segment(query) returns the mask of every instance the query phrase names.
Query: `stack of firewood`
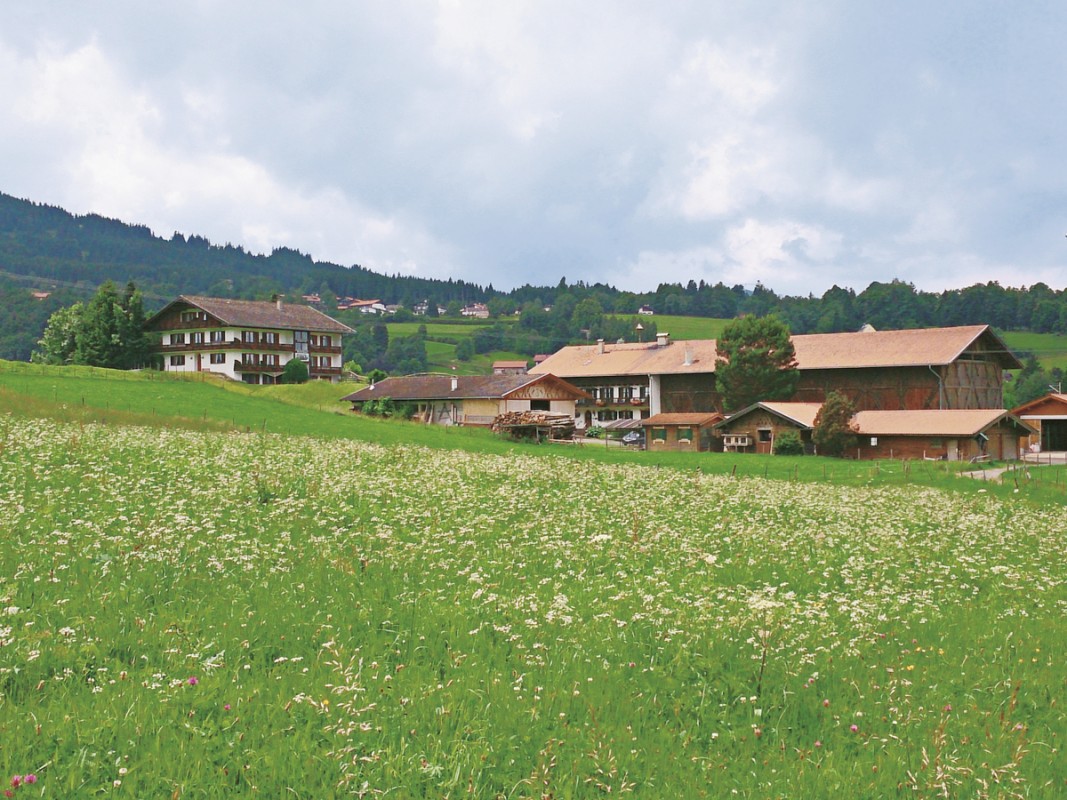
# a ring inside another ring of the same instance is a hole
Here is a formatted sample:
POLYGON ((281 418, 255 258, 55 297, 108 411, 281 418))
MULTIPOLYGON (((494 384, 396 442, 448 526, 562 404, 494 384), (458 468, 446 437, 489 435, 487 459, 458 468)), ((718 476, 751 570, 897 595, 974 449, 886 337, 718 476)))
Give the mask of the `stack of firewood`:
POLYGON ((491 427, 494 432, 506 432, 519 435, 526 430, 527 435, 542 438, 546 436, 551 439, 567 439, 572 438, 575 431, 574 420, 569 414, 540 411, 516 411, 502 414, 495 418, 491 427))

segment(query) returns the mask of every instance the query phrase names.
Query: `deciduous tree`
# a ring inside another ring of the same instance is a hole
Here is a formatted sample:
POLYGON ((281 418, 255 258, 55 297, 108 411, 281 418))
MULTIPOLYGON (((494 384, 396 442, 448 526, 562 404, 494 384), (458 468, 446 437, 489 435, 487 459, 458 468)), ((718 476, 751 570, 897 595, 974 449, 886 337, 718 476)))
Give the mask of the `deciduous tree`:
POLYGON ((845 395, 832 390, 827 396, 815 419, 812 438, 819 455, 840 457, 855 438, 855 434, 850 426, 850 422, 855 412, 854 403, 845 395))

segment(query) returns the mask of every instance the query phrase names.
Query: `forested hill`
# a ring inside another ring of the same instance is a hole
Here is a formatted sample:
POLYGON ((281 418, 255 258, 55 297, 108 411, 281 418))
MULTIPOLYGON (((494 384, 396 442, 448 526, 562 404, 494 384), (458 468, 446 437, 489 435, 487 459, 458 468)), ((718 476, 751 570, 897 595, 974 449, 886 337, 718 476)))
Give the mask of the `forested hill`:
POLYGON ((729 318, 742 314, 780 314, 794 333, 852 331, 866 322, 880 329, 988 323, 1003 330, 1067 333, 1067 292, 1039 283, 1027 288, 1003 287, 994 282, 938 293, 921 292, 901 281, 874 282, 860 292, 835 286, 819 297, 787 297, 759 284, 754 290, 717 283, 662 284, 652 293, 632 293, 602 284, 571 283, 537 287, 526 285, 505 293, 463 281, 380 275, 362 267, 319 262, 295 250, 280 247, 269 255, 254 255, 233 244, 217 245, 198 235, 158 237, 146 227, 89 214, 82 216, 0 193, 0 358, 27 359, 52 311, 87 297, 106 279, 121 284, 133 280, 143 292, 149 310, 182 293, 266 300, 274 293, 348 296, 410 306, 425 299, 437 304, 488 302, 492 310, 505 315, 522 309, 524 324, 533 329, 554 325, 557 320, 542 313, 544 304, 573 311, 585 299, 581 314, 634 314, 642 304, 650 304, 657 314, 729 318), (35 299, 34 289, 51 293, 44 299, 35 299))
POLYGON ((56 207, 37 204, 0 193, 0 271, 65 284, 80 284, 90 289, 109 279, 121 283, 133 279, 146 294, 168 299, 179 293, 211 294, 250 298, 275 292, 316 293, 325 282, 336 295, 385 299, 396 303, 407 297, 414 301, 436 296, 439 302, 485 300, 485 290, 480 286, 460 281, 381 275, 358 266, 347 267, 313 260, 310 256, 283 247, 266 256, 250 254, 238 245, 214 245, 202 236, 175 234, 169 240, 154 235, 148 228, 91 214, 78 216, 56 207))

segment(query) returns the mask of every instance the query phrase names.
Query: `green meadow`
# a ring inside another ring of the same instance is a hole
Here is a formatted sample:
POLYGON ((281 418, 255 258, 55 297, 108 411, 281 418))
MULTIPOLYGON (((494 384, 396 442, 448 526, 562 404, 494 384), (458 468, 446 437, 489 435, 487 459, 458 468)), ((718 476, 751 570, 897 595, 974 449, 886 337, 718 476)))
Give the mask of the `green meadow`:
POLYGON ((621 448, 519 445, 486 434, 355 417, 334 400, 351 386, 263 387, 0 362, 0 655, 0 775, 19 797, 475 797, 479 798, 698 797, 1062 797, 1067 790, 1064 643, 1067 639, 1062 470, 1031 468, 1002 485, 971 480, 931 465, 624 452, 621 448))

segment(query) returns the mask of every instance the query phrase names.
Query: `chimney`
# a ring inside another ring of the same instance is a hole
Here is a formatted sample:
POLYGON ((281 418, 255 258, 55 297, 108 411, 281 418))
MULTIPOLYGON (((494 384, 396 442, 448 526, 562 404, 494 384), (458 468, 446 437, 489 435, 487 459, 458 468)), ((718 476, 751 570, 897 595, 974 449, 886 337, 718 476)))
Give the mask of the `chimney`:
POLYGON ((663 332, 658 332, 656 336, 657 343, 657 347, 666 347, 669 343, 669 333, 663 332))
POLYGON ((458 376, 451 376, 451 391, 455 392, 458 388, 458 376))
POLYGON ((276 294, 272 296, 272 299, 275 303, 277 311, 281 311, 283 306, 283 299, 281 294, 276 294))
POLYGON ((688 345, 686 345, 684 351, 684 366, 690 366, 694 363, 693 360, 693 353, 692 348, 688 345))
POLYGON ((605 343, 603 338, 599 338, 601 339, 597 339, 597 350, 598 354, 605 354, 605 343))

